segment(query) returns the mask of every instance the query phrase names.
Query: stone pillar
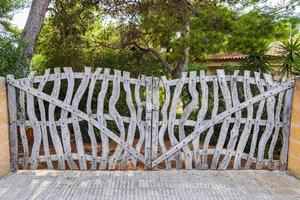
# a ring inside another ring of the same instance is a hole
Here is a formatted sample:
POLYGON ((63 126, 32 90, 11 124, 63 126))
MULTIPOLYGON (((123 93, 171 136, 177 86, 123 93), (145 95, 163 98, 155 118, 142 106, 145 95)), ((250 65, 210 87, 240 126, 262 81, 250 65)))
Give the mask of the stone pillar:
POLYGON ((296 78, 293 97, 292 105, 291 122, 290 137, 289 142, 288 163, 288 172, 293 175, 299 178, 300 178, 300 79, 296 78))
POLYGON ((8 110, 7 97, 6 80, 4 77, 0 77, 0 177, 1 177, 10 172, 10 160, 9 141, 9 123, 8 110))

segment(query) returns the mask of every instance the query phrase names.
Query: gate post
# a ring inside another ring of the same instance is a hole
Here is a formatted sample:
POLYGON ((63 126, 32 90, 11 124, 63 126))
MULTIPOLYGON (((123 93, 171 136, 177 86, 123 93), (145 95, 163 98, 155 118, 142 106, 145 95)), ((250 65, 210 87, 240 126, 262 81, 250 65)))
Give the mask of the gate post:
POLYGON ((10 169, 10 160, 9 141, 9 125, 8 108, 7 97, 6 80, 4 77, 0 77, 0 177, 4 176, 5 174, 9 173, 10 169))
POLYGON ((290 136, 289 141, 288 162, 288 172, 293 175, 299 178, 300 178, 300 77, 295 78, 295 84, 293 97, 292 106, 291 121, 290 136))

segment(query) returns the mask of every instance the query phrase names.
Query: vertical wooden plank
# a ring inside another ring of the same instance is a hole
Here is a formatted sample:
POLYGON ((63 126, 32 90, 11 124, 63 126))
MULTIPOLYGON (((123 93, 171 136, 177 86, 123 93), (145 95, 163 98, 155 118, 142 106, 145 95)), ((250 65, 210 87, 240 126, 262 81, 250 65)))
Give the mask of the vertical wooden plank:
MULTIPOLYGON (((231 128, 229 143, 228 141, 226 153, 218 168, 219 170, 223 170, 227 169, 228 166, 233 154, 234 149, 236 145, 236 140, 237 142, 240 127, 241 123, 241 110, 240 110, 235 113, 235 122, 232 129, 231 128)), ((232 101, 233 105, 239 105, 240 103, 238 96, 237 83, 237 77, 239 73, 239 72, 237 69, 231 77, 231 89, 232 101)), ((244 72, 249 76, 249 72, 248 71, 244 72)), ((243 80, 246 81, 248 80, 243 80)))
MULTIPOLYGON (((39 98, 37 98, 38 102, 40 115, 41 121, 41 128, 43 145, 46 161, 48 169, 53 169, 53 167, 50 155, 49 144, 48 138, 47 125, 45 108, 43 100, 39 98)), ((48 80, 50 73, 50 69, 46 69, 48 70, 45 70, 45 73, 42 80, 41 80, 39 84, 38 89, 41 92, 43 92, 43 89, 48 80)), ((23 106, 25 110, 25 105, 22 106, 22 102, 21 105, 21 111, 23 106)))
MULTIPOLYGON (((106 126, 106 122, 104 116, 104 105, 105 97, 107 92, 109 81, 110 70, 111 69, 108 68, 104 69, 103 78, 100 92, 98 93, 97 104, 97 118, 100 123, 105 126, 106 126)), ((100 132, 101 141, 102 145, 102 154, 101 156, 100 167, 98 168, 102 169, 102 170, 107 168, 107 166, 109 158, 109 139, 104 133, 100 132)))
POLYGON ((280 117, 282 109, 283 99, 284 93, 286 92, 282 92, 278 94, 278 99, 276 107, 275 120, 275 129, 273 134, 271 143, 269 148, 268 155, 268 161, 269 169, 273 169, 273 156, 276 143, 277 142, 280 128, 280 117))
MULTIPOLYGON (((192 98, 191 102, 184 108, 182 116, 179 122, 179 140, 182 141, 186 136, 184 128, 184 126, 190 115, 194 109, 196 109, 198 102, 199 96, 198 98, 198 93, 196 89, 196 72, 190 72, 189 83, 189 92, 192 98)), ((185 166, 186 169, 192 169, 192 154, 190 149, 187 144, 186 146, 183 147, 184 152, 185 166)))
POLYGON ((159 105, 159 85, 160 79, 158 78, 153 78, 152 93, 153 91, 153 104, 152 111, 153 109, 152 116, 153 114, 152 121, 152 160, 155 160, 158 156, 158 149, 159 131, 159 105))
MULTIPOLYGON (((167 79, 164 75, 161 79, 163 83, 165 92, 165 97, 163 106, 161 110, 162 120, 162 125, 159 131, 159 143, 162 150, 162 153, 164 153, 167 151, 167 147, 166 147, 164 138, 168 124, 168 109, 170 102, 170 87, 167 79)), ((170 169, 172 168, 169 159, 166 159, 165 161, 166 169, 170 169)))
POLYGON ((21 120, 20 127, 19 125, 21 139, 24 153, 23 159, 24 157, 23 168, 23 169, 27 169, 28 165, 29 157, 29 151, 28 142, 26 134, 26 129, 25 125, 26 117, 25 97, 25 92, 21 90, 19 92, 20 111, 20 122, 21 120))
MULTIPOLYGON (((208 131, 206 135, 203 147, 202 168, 201 166, 201 169, 208 169, 208 164, 207 162, 209 145, 211 138, 214 132, 214 126, 212 126, 208 131)), ((219 89, 218 84, 218 80, 217 78, 213 78, 213 107, 211 117, 212 119, 215 118, 218 112, 219 100, 219 95, 218 91, 219 89)))
MULTIPOLYGON (((48 117, 49 119, 49 126, 50 134, 54 148, 58 158, 58 168, 61 169, 65 169, 64 154, 61 140, 58 134, 58 133, 55 121, 55 111, 56 105, 51 103, 49 103, 48 117)), ((53 99, 58 99, 60 89, 61 85, 61 79, 60 68, 55 68, 54 71, 55 78, 54 79, 54 83, 52 91, 51 96, 53 99)))
POLYGON ((18 169, 18 144, 17 125, 16 123, 17 119, 17 114, 16 107, 17 109, 16 100, 16 91, 15 87, 9 84, 10 80, 14 80, 14 75, 7 75, 7 79, 8 83, 7 87, 8 89, 8 98, 9 114, 9 118, 10 122, 9 127, 10 152, 11 160, 11 170, 12 172, 16 172, 18 169))
MULTIPOLYGON (((249 155, 246 163, 244 167, 245 169, 249 169, 250 168, 253 161, 254 156, 257 144, 259 130, 260 128, 260 122, 263 111, 265 104, 265 99, 264 99, 259 102, 259 106, 257 110, 256 115, 252 137, 250 149, 249 155)), ((263 87, 261 78, 259 77, 261 76, 260 73, 256 72, 255 73, 255 78, 256 84, 259 90, 260 94, 264 93, 265 91, 263 87)))
MULTIPOLYGON (((259 142, 257 160, 256 165, 256 169, 262 169, 264 156, 266 145, 273 131, 274 125, 274 112, 275 102, 275 98, 276 97, 272 96, 268 98, 267 99, 267 117, 268 115, 267 124, 265 130, 259 142)), ((264 74, 264 77, 266 81, 267 85, 267 89, 269 90, 273 88, 273 83, 272 78, 270 75, 264 74)))
MULTIPOLYGON (((206 115, 208 107, 208 88, 207 84, 205 80, 205 71, 201 70, 200 73, 201 94, 201 106, 199 111, 197 115, 197 120, 196 124, 194 128, 194 131, 200 128, 206 115)), ((199 143, 200 143, 200 135, 198 135, 192 142, 193 146, 193 150, 195 166, 197 169, 201 169, 201 159, 199 143)))
MULTIPOLYGON (((120 87, 121 71, 117 70, 114 70, 113 89, 112 94, 109 100, 109 112, 114 121, 115 121, 118 128, 120 132, 120 138, 123 140, 125 140, 125 136, 126 136, 124 124, 122 119, 121 116, 117 110, 115 106, 120 96, 120 87)), ((116 148, 114 153, 110 159, 109 164, 109 169, 115 169, 116 162, 117 162, 123 150, 122 146, 118 144, 116 148)))
POLYGON ((280 170, 286 170, 287 166, 288 154, 289 143, 290 135, 291 117, 292 106, 293 92, 293 88, 287 90, 285 96, 283 108, 283 123, 282 132, 283 138, 282 147, 280 153, 280 170))
MULTIPOLYGON (((32 147, 31 156, 31 169, 37 169, 38 163, 40 161, 38 161, 40 149, 41 139, 41 131, 39 122, 35 114, 34 96, 28 93, 27 94, 27 101, 26 99, 27 105, 27 111, 30 122, 33 130, 34 136, 34 142, 32 147)), ((27 81, 26 80, 26 85, 30 87, 33 87, 34 75, 34 73, 30 73, 30 74, 27 81)))
MULTIPOLYGON (((223 148, 228 130, 229 126, 229 122, 230 116, 229 116, 225 118, 221 127, 221 129, 216 147, 214 153, 211 166, 211 169, 217 169, 217 167, 220 155, 223 148)), ((232 106, 232 102, 230 92, 228 88, 227 83, 225 77, 225 72, 222 70, 217 70, 217 74, 220 87, 222 94, 225 100, 225 104, 226 110, 230 109, 232 106)))
MULTIPOLYGON (((95 85, 100 73, 102 70, 102 68, 96 68, 96 69, 93 75, 92 76, 89 87, 87 100, 86 109, 88 115, 90 116, 93 114, 92 111, 92 102, 95 85)), ((92 150, 92 157, 91 166, 91 170, 96 170, 97 168, 97 142, 94 131, 94 126, 90 123, 88 123, 88 134, 91 142, 92 150)))
MULTIPOLYGON (((178 80, 174 91, 170 109, 168 125, 168 130, 169 136, 171 143, 172 146, 175 146, 178 142, 178 141, 174 134, 174 129, 175 123, 174 123, 176 119, 177 108, 182 91, 187 75, 187 74, 185 71, 183 74, 182 72, 182 77, 178 80)), ((180 152, 179 150, 178 152, 176 152, 174 156, 176 161, 176 167, 177 169, 181 169, 182 167, 180 152)))
MULTIPOLYGON (((61 112, 61 130, 63 146, 65 155, 66 155, 66 160, 70 169, 73 170, 77 170, 78 168, 77 164, 74 161, 72 155, 71 143, 70 138, 70 133, 67 120, 69 111, 62 109, 61 112)), ((64 103, 69 104, 71 103, 74 90, 74 84, 75 84, 73 71, 72 68, 68 67, 63 68, 67 78, 67 89, 64 101, 64 103)))
MULTIPOLYGON (((143 106, 140 95, 140 90, 141 84, 145 85, 145 76, 140 76, 142 77, 139 77, 136 85, 135 86, 135 99, 137 106, 137 124, 139 132, 139 137, 138 141, 136 145, 136 149, 139 153, 140 152, 145 139, 145 124, 143 120, 142 121, 143 106)), ((132 159, 133 167, 135 170, 136 168, 137 160, 135 157, 132 159)))
MULTIPOLYGON (((130 121, 128 126, 127 139, 126 141, 129 146, 132 146, 136 129, 137 124, 136 113, 135 107, 133 103, 132 94, 130 86, 130 73, 128 72, 123 72, 124 83, 123 85, 126 95, 126 101, 130 114, 130 121)), ((122 157, 121 162, 121 167, 122 169, 126 169, 127 167, 127 162, 130 155, 128 151, 125 151, 122 157)))
MULTIPOLYGON (((247 108, 247 117, 245 125, 241 135, 240 138, 237 148, 235 157, 233 169, 241 169, 241 157, 247 143, 250 133, 252 129, 253 123, 253 105, 249 105, 247 108)), ((245 71, 244 74, 244 81, 243 85, 244 89, 245 101, 249 100, 249 99, 253 98, 251 90, 249 81, 250 77, 250 71, 245 71)))
MULTIPOLYGON (((85 157, 85 153, 84 149, 82 136, 80 127, 79 123, 78 118, 75 114, 72 114, 72 121, 75 138, 77 151, 79 162, 80 170, 87 170, 86 160, 85 157)), ((85 72, 80 85, 75 94, 73 98, 72 105, 74 108, 78 108, 80 102, 88 86, 90 79, 91 73, 91 69, 87 67, 85 67, 85 72)))
MULTIPOLYGON (((146 77, 146 115, 145 139, 145 157, 148 162, 150 162, 149 163, 151 167, 151 130, 152 112, 152 77, 146 77)), ((149 169, 147 168, 149 167, 145 166, 146 169, 149 169)))

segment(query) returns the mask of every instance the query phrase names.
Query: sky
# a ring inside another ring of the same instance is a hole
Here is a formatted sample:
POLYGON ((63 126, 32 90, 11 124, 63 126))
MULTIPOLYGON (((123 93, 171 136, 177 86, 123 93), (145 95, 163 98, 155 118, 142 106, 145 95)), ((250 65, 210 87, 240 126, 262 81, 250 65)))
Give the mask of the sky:
MULTIPOLYGON (((12 23, 18 27, 19 29, 23 29, 25 25, 30 8, 25 8, 17 12, 14 16, 12 20, 12 23)), ((281 2, 283 2, 286 0, 268 0, 268 3, 271 4, 275 5, 281 2)), ((297 7, 295 12, 299 14, 297 15, 300 15, 300 6, 297 7)))

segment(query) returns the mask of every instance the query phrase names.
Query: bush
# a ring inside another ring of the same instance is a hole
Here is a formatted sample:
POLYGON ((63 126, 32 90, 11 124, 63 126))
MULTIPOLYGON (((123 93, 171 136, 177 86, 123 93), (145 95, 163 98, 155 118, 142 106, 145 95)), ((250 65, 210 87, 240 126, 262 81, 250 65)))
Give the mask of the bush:
POLYGON ((25 46, 25 42, 20 39, 20 37, 15 34, 9 33, 3 34, 5 33, 0 33, 0 76, 5 76, 8 74, 13 74, 17 77, 24 76, 24 70, 28 65, 24 56, 23 55, 23 50, 25 46))

